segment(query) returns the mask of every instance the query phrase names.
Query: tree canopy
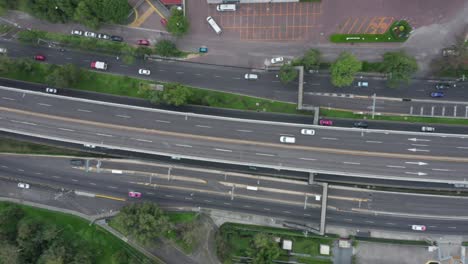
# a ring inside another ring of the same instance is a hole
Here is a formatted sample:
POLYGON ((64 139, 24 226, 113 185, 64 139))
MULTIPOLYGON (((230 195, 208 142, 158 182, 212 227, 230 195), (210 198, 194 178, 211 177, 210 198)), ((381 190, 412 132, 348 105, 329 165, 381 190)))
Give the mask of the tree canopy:
POLYGON ((164 87, 163 91, 154 90, 150 88, 146 87, 140 88, 139 93, 148 98, 152 104, 165 104, 169 105, 180 106, 186 104, 190 98, 192 94, 191 90, 179 84, 175 83, 166 83, 164 87))
POLYGON ((362 62, 359 61, 355 56, 348 52, 343 52, 331 66, 331 81, 334 86, 341 87, 351 85, 354 79, 356 73, 361 70, 362 66, 362 62))
POLYGON ((413 74, 418 70, 418 66, 416 61, 414 57, 408 56, 404 51, 399 51, 397 52, 388 52, 383 55, 383 66, 384 72, 388 73, 389 75, 387 83, 389 87, 396 87, 402 83, 408 83, 410 79, 412 74, 413 74))
POLYGON ((279 74, 280 81, 285 84, 289 83, 296 79, 298 76, 298 70, 297 70, 290 64, 285 64, 281 66, 279 74))
POLYGON ((304 55, 302 59, 302 64, 306 70, 309 70, 315 67, 318 67, 320 62, 320 52, 317 50, 313 49, 309 49, 304 55))
POLYGON ((276 259, 280 256, 281 250, 277 242, 274 241, 272 237, 264 233, 259 233, 254 236, 252 243, 251 253, 249 254, 252 259, 252 264, 271 264, 276 259))
POLYGON ((189 27, 189 23, 187 18, 184 16, 183 11, 176 8, 171 9, 171 15, 168 20, 167 27, 168 32, 169 32, 175 36, 181 36, 188 32, 189 27))

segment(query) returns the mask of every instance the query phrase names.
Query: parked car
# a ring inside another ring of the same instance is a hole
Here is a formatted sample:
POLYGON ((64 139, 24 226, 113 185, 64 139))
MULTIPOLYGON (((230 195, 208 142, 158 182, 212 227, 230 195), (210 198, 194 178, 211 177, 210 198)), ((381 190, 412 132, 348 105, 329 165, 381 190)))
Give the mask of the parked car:
POLYGON ((319 122, 320 125, 325 126, 331 126, 333 125, 333 121, 328 119, 320 119, 319 122))
POLYGON ((107 40, 111 39, 110 38, 110 36, 106 34, 99 33, 98 35, 97 33, 97 38, 107 40))
POLYGON ((284 57, 275 57, 277 58, 272 58, 271 60, 271 64, 273 64, 280 63, 284 61, 284 57))
POLYGON ((435 128, 434 127, 426 126, 422 126, 421 128, 421 132, 435 132, 435 128))
POLYGON ((71 36, 72 35, 82 36, 83 35, 83 31, 79 30, 72 30, 71 32, 71 36))
POLYGON ((45 90, 46 93, 57 94, 58 92, 59 91, 55 88, 51 88, 47 87, 45 90))
POLYGON ((5 48, 0 48, 0 54, 6 54, 7 53, 7 49, 5 48))
POLYGON ((358 82, 358 87, 368 87, 368 82, 358 82))
POLYGON ((35 54, 34 59, 40 61, 45 61, 46 59, 47 58, 43 55, 36 55, 35 54))
POLYGON ((167 19, 163 18, 162 19, 161 17, 160 22, 164 27, 166 27, 168 22, 167 19))
POLYGON ((96 36, 96 33, 87 31, 85 33, 84 31, 84 36, 87 37, 96 38, 97 34, 96 36))
POLYGON ((438 90, 443 90, 448 89, 450 88, 450 84, 446 83, 439 83, 437 84, 436 84, 435 88, 438 90))
POLYGON ((19 188, 28 189, 30 188, 30 185, 26 183, 20 183, 22 182, 18 183, 18 186, 19 188))
POLYGON ((430 94, 432 98, 435 98, 444 97, 444 93, 442 92, 433 92, 430 94))
POLYGON ((424 231, 426 230, 426 226, 422 225, 413 225, 411 226, 412 230, 419 231, 424 231))
POLYGON ((122 42, 123 40, 123 38, 119 36, 112 36, 109 38, 113 41, 122 42))
POLYGON ((281 136, 280 138, 280 142, 283 143, 294 144, 295 142, 295 137, 287 136, 281 136))
POLYGON ((461 54, 458 51, 452 48, 446 48, 442 50, 442 54, 444 57, 451 56, 458 56, 461 54))
POLYGON ((368 128, 368 123, 364 121, 357 121, 359 122, 354 122, 353 125, 354 127, 359 128, 368 128))
POLYGON ((141 198, 142 194, 139 192, 130 191, 128 194, 129 197, 136 198, 141 198))
POLYGON ((150 75, 150 70, 146 69, 139 69, 138 73, 141 75, 150 75))
POLYGON ((315 135, 315 130, 311 129, 301 129, 301 134, 304 135, 315 135))
POLYGON ((151 43, 147 40, 138 40, 137 43, 139 45, 149 46, 150 44, 151 43))
POLYGON ((258 75, 256 74, 248 73, 244 75, 244 78, 247 80, 256 80, 258 79, 258 75))

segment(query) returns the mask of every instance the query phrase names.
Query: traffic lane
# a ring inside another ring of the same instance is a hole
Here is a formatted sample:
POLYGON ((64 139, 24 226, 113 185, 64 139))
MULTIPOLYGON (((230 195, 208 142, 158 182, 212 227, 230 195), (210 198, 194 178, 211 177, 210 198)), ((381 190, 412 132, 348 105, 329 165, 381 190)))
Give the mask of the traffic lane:
MULTIPOLYGON (((137 132, 130 128, 118 130, 72 123, 67 125, 65 120, 61 120, 59 128, 54 120, 33 118, 24 120, 17 116, 13 115, 14 122, 8 122, 5 115, 2 123, 7 127, 24 131, 33 132, 51 136, 57 136, 71 140, 79 139, 97 145, 109 145, 123 146, 151 152, 156 150, 174 155, 186 155, 203 158, 216 159, 221 158, 236 162, 251 164, 255 163, 278 166, 290 166, 299 168, 319 170, 326 169, 338 173, 349 172, 362 173, 363 167, 372 165, 372 167, 366 167, 366 174, 371 174, 379 170, 379 175, 394 175, 394 167, 389 167, 389 160, 402 160, 399 155, 393 156, 389 159, 382 157, 377 157, 379 153, 362 153, 358 156, 325 153, 308 151, 308 147, 288 146, 276 144, 265 146, 265 143, 239 145, 227 142, 207 141, 193 140, 186 137, 182 138, 175 138, 171 136, 150 134, 137 132), (310 161, 318 161, 322 161, 318 165, 311 167, 310 161), (132 130, 131 137, 126 133, 132 130), (67 130, 58 129, 67 126, 67 130), (328 156, 324 163, 324 156, 328 156), (295 148, 294 152, 289 148, 295 148), (54 128, 53 132, 49 128, 54 128)), ((465 163, 441 162, 443 166, 439 167, 440 170, 448 170, 459 178, 461 173, 456 166, 465 163)), ((405 171, 398 174, 403 177, 407 174, 412 174, 423 176, 428 174, 418 171, 405 171)), ((407 155, 403 161, 412 161, 416 158, 424 160, 424 156, 407 155)), ((442 175, 446 175, 446 171, 433 171, 430 175, 436 177, 442 175)))

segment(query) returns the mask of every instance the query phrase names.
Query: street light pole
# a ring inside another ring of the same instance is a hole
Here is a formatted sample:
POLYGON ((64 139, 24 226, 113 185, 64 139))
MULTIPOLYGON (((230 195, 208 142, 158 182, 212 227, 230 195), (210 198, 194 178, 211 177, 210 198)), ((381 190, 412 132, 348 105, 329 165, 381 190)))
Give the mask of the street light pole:
POLYGON ((373 94, 373 98, 372 113, 372 119, 374 119, 375 113, 376 98, 376 93, 373 94))

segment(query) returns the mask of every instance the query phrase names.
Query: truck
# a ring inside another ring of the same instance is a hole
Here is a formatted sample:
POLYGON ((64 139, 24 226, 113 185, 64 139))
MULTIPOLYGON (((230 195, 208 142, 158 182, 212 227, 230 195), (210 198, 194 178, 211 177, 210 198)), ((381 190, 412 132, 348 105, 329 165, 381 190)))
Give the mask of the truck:
POLYGON ((107 70, 107 63, 99 61, 95 61, 91 62, 91 68, 94 69, 103 70, 107 70))

